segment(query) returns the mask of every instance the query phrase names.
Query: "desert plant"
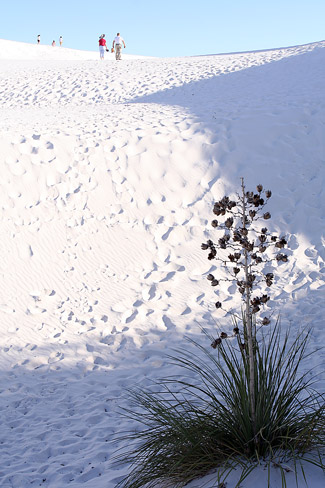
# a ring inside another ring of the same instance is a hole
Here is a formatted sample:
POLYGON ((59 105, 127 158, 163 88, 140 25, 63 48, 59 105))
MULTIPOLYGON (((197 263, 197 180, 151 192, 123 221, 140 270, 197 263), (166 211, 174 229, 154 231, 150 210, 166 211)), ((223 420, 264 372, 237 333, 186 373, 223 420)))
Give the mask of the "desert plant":
MULTIPOLYGON (((222 233, 216 244, 210 239, 200 247, 209 251, 208 259, 218 262, 218 270, 225 270, 225 278, 209 273, 207 277, 213 287, 218 287, 222 279, 234 281, 243 301, 242 315, 230 310, 234 333, 221 332, 216 339, 205 331, 211 342, 211 351, 189 339, 189 349, 176 350, 176 355, 169 357, 172 364, 179 367, 183 375, 165 378, 154 384, 152 389, 130 389, 131 406, 123 411, 132 422, 136 421, 142 428, 133 433, 119 434, 117 439, 126 443, 128 447, 120 451, 115 462, 131 465, 131 472, 118 484, 126 488, 155 487, 162 482, 167 486, 179 487, 215 468, 218 482, 222 483, 235 466, 243 468, 237 487, 252 469, 263 460, 270 465, 275 464, 282 470, 282 486, 286 487, 284 461, 293 460, 296 471, 300 459, 306 459, 323 468, 321 454, 325 447, 325 403, 322 395, 313 390, 310 372, 300 373, 301 364, 309 355, 306 349, 311 331, 300 334, 290 343, 288 330, 283 337, 278 320, 272 328, 262 328, 271 323, 271 317, 258 315, 269 299, 268 291, 274 280, 273 268, 275 263, 287 262, 288 257, 281 251, 286 244, 285 237, 275 236, 259 224, 272 216, 263 209, 271 195, 271 191, 264 191, 262 185, 257 185, 257 193, 247 192, 242 178, 241 193, 235 200, 225 197, 214 204, 214 214, 224 217, 221 222, 212 221, 213 228, 222 233)), ((224 305, 219 299, 215 304, 217 310, 224 310, 224 305)))
MULTIPOLYGON (((131 471, 119 485, 127 488, 154 487, 158 485, 180 487, 192 480, 202 476, 215 469, 218 482, 223 482, 231 470, 237 467, 242 468, 237 487, 254 467, 263 460, 270 465, 274 464, 285 473, 287 466, 282 464, 292 459, 297 467, 308 452, 319 452, 325 445, 325 412, 324 399, 312 389, 312 380, 307 378, 307 373, 299 377, 298 370, 303 360, 309 356, 306 351, 309 334, 300 334, 290 346, 288 331, 282 341, 278 323, 268 338, 256 344, 255 387, 257 393, 256 414, 257 436, 252 429, 249 391, 247 386, 249 364, 247 355, 229 341, 223 341, 218 348, 218 355, 191 341, 197 350, 195 354, 192 348, 177 351, 177 355, 169 358, 172 363, 188 374, 184 377, 166 378, 153 385, 153 390, 130 389, 131 406, 123 412, 132 421, 142 425, 142 429, 117 437, 129 447, 117 456, 115 462, 131 465, 131 471)), ((318 464, 314 457, 310 461, 318 464)))
MULTIPOLYGON (((256 192, 246 191, 243 177, 241 179, 241 194, 237 193, 235 198, 231 199, 227 196, 214 203, 213 212, 219 219, 211 222, 212 227, 218 232, 219 238, 216 245, 211 239, 201 245, 202 250, 209 250, 208 259, 218 262, 219 269, 224 267, 227 273, 223 281, 230 281, 236 284, 238 292, 241 294, 244 306, 242 328, 234 328, 234 334, 242 334, 243 339, 241 345, 247 355, 249 366, 249 388, 252 426, 256 434, 257 430, 255 414, 255 373, 257 329, 255 325, 267 325, 271 322, 270 317, 266 316, 259 320, 255 318, 270 298, 267 290, 272 286, 274 277, 272 264, 288 261, 288 256, 278 250, 285 247, 287 243, 286 238, 277 236, 270 233, 267 227, 258 224, 262 221, 263 223, 271 218, 270 212, 265 212, 264 208, 273 193, 269 190, 264 190, 261 184, 257 185, 256 192), (267 289, 261 293, 262 284, 267 289), (269 252, 273 247, 273 255, 269 252)), ((221 279, 210 273, 206 276, 213 287, 219 287, 221 279)), ((221 332, 220 336, 212 342, 212 346, 216 347, 228 336, 225 332, 221 332)), ((219 300, 214 304, 218 310, 223 309, 223 304, 219 300)))

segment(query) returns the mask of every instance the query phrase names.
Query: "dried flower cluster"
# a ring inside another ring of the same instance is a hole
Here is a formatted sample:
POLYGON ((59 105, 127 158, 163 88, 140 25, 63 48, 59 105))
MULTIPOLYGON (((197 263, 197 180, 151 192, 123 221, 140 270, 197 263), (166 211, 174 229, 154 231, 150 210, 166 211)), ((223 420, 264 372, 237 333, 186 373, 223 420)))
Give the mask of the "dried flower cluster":
MULTIPOLYGON (((202 250, 209 250, 208 259, 218 261, 219 265, 227 270, 228 274, 226 280, 211 273, 206 276, 212 287, 218 287, 221 281, 230 281, 234 282, 246 306, 245 318, 246 322, 263 325, 270 325, 270 317, 256 317, 258 313, 263 311, 264 307, 271 298, 266 290, 262 295, 259 291, 263 283, 266 288, 272 287, 275 275, 266 268, 272 267, 275 263, 288 262, 288 256, 282 252, 276 252, 288 245, 285 237, 271 234, 266 227, 257 226, 258 221, 268 221, 271 217, 270 212, 265 212, 264 208, 272 194, 270 190, 264 190, 261 184, 257 185, 256 192, 245 191, 244 182, 242 178, 242 195, 237 194, 237 199, 231 199, 226 195, 219 201, 214 203, 213 212, 219 219, 213 219, 210 225, 222 234, 215 243, 210 239, 201 245, 202 250), (271 258, 269 248, 274 248, 271 258)), ((222 332, 218 338, 212 343, 212 347, 219 345, 223 339, 228 338, 227 334, 222 332)), ((223 303, 219 299, 215 304, 216 309, 223 309, 223 303)), ((234 336, 239 333, 234 328, 234 336)))

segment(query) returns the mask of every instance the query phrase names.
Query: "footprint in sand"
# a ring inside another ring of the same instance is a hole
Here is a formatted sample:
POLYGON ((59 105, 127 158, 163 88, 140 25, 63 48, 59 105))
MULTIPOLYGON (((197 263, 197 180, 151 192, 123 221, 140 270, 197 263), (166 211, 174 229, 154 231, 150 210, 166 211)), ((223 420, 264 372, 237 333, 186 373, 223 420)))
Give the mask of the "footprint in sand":
POLYGON ((149 287, 148 287, 143 290, 142 291, 142 296, 145 301, 153 300, 156 295, 156 284, 155 286, 154 284, 149 287))
POLYGON ((313 260, 317 259, 318 255, 317 251, 313 248, 307 248, 305 251, 305 255, 310 258, 315 259, 313 260))
POLYGON ((47 311, 46 309, 35 305, 32 305, 27 308, 26 313, 28 315, 33 315, 45 313, 47 311))
POLYGON ((188 315, 192 312, 191 308, 187 306, 183 312, 182 311, 181 315, 188 315))
POLYGON ((166 276, 162 279, 160 280, 161 284, 162 282, 166 282, 170 280, 174 277, 176 273, 175 271, 170 271, 172 272, 168 272, 166 276))
POLYGON ((62 360, 63 358, 64 360, 64 354, 59 352, 52 352, 49 357, 48 360, 48 364, 52 364, 62 360))
POLYGON ((128 310, 123 313, 121 318, 121 322, 125 324, 132 322, 138 314, 138 311, 136 310, 128 310))

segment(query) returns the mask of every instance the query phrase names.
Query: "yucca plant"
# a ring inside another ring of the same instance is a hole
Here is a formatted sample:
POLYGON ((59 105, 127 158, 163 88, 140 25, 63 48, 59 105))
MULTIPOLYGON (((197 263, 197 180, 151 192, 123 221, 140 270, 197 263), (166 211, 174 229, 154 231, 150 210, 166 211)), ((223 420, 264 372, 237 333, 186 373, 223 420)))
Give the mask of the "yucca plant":
POLYGON ((285 470, 282 465, 292 459, 296 468, 302 458, 324 468, 321 458, 325 443, 325 399, 312 388, 313 382, 309 373, 299 374, 299 367, 309 355, 306 349, 310 333, 300 334, 290 346, 288 331, 282 340, 278 323, 270 334, 256 345, 255 383, 256 401, 256 434, 252 427, 250 397, 248 385, 250 367, 245 353, 230 341, 223 341, 216 354, 190 340, 197 352, 193 353, 193 346, 185 350, 178 350, 170 360, 176 366, 180 367, 185 376, 164 379, 147 390, 134 389, 130 391, 131 406, 123 412, 132 421, 143 426, 136 432, 118 436, 119 441, 123 440, 130 447, 117 455, 115 462, 131 465, 131 471, 119 485, 128 488, 164 486, 179 487, 216 469, 216 478, 220 484, 234 467, 241 467, 241 474, 237 487, 252 469, 262 461, 270 465, 274 464, 284 471, 283 486, 285 486, 285 470))
MULTIPOLYGON (((255 400, 254 380, 256 359, 255 352, 255 346, 257 339, 257 325, 269 325, 271 321, 267 314, 262 318, 257 318, 269 300, 269 289, 273 283, 274 276, 272 264, 275 263, 287 262, 288 256, 280 251, 288 244, 286 238, 273 235, 264 225, 271 217, 270 212, 263 211, 273 193, 269 190, 264 190, 263 185, 257 185, 256 192, 246 190, 244 178, 241 178, 241 192, 232 197, 226 196, 214 203, 213 212, 218 219, 214 218, 211 224, 216 233, 216 243, 210 239, 201 245, 202 250, 209 250, 208 260, 218 262, 218 276, 208 273, 207 278, 218 294, 221 281, 231 282, 235 284, 243 302, 242 328, 236 327, 233 332, 238 335, 241 331, 243 338, 242 346, 248 359, 250 371, 248 388, 250 397, 252 427, 256 435, 255 400), (226 276, 221 278, 222 269, 226 270, 226 276), (273 255, 269 252, 273 248, 273 255)), ((233 311, 224 309, 224 305, 219 299, 215 304, 216 310, 224 310, 232 316, 237 316, 233 311)), ((229 336, 223 331, 218 338, 213 341, 213 346, 216 347, 229 336)))
MULTIPOLYGON (((324 469, 322 458, 325 447, 325 398, 314 389, 311 371, 301 372, 302 363, 309 355, 307 348, 310 332, 300 334, 290 343, 288 331, 281 333, 279 321, 271 329, 269 316, 259 315, 270 298, 268 294, 274 278, 273 263, 287 262, 288 256, 280 252, 287 243, 286 238, 274 235, 259 223, 272 217, 263 209, 271 195, 271 191, 264 191, 262 185, 257 185, 257 193, 247 192, 242 178, 241 192, 234 201, 225 196, 213 206, 214 215, 223 217, 220 222, 213 220, 211 226, 221 234, 216 244, 210 239, 200 247, 204 250, 209 250, 208 259, 218 262, 218 276, 209 272, 207 278, 216 290, 222 280, 235 282, 243 302, 243 315, 230 311, 234 333, 220 332, 217 338, 206 332, 213 349, 209 350, 188 338, 189 348, 175 351, 175 355, 169 358, 173 365, 179 367, 182 376, 164 378, 147 390, 137 388, 129 391, 131 404, 123 413, 141 427, 134 433, 118 434, 118 441, 123 441, 127 446, 117 454, 115 462, 130 465, 130 472, 118 485, 124 488, 132 488, 164 486, 179 487, 216 469, 216 480, 221 484, 233 468, 242 467, 237 487, 254 467, 262 461, 279 467, 282 473, 282 487, 286 486, 284 463, 291 459, 296 472, 301 459, 307 460, 324 469), (275 256, 271 256, 271 247, 275 248, 275 256), (227 276, 222 275, 221 269, 226 270, 227 276)), ((219 299, 215 304, 217 310, 224 310, 224 305, 219 299)))

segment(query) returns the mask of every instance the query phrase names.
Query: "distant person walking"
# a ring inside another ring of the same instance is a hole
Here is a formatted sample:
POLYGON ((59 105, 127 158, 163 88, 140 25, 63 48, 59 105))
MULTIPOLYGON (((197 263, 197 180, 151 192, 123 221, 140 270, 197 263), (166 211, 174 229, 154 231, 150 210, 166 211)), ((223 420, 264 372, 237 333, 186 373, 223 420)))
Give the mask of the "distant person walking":
POLYGON ((61 35, 59 39, 60 46, 62 46, 63 42, 63 39, 61 35))
POLYGON ((52 43, 52 47, 55 47, 56 45, 55 40, 53 40, 52 43))
POLYGON ((105 49, 107 52, 108 50, 106 43, 105 34, 102 34, 99 38, 99 45, 100 59, 103 60, 104 60, 105 49))
POLYGON ((40 44, 40 35, 38 35, 37 38, 37 43, 40 44))
POLYGON ((113 41, 112 49, 114 50, 115 48, 115 56, 116 60, 121 60, 122 45, 123 43, 124 48, 126 47, 124 39, 120 36, 120 33, 117 33, 117 35, 113 41))

